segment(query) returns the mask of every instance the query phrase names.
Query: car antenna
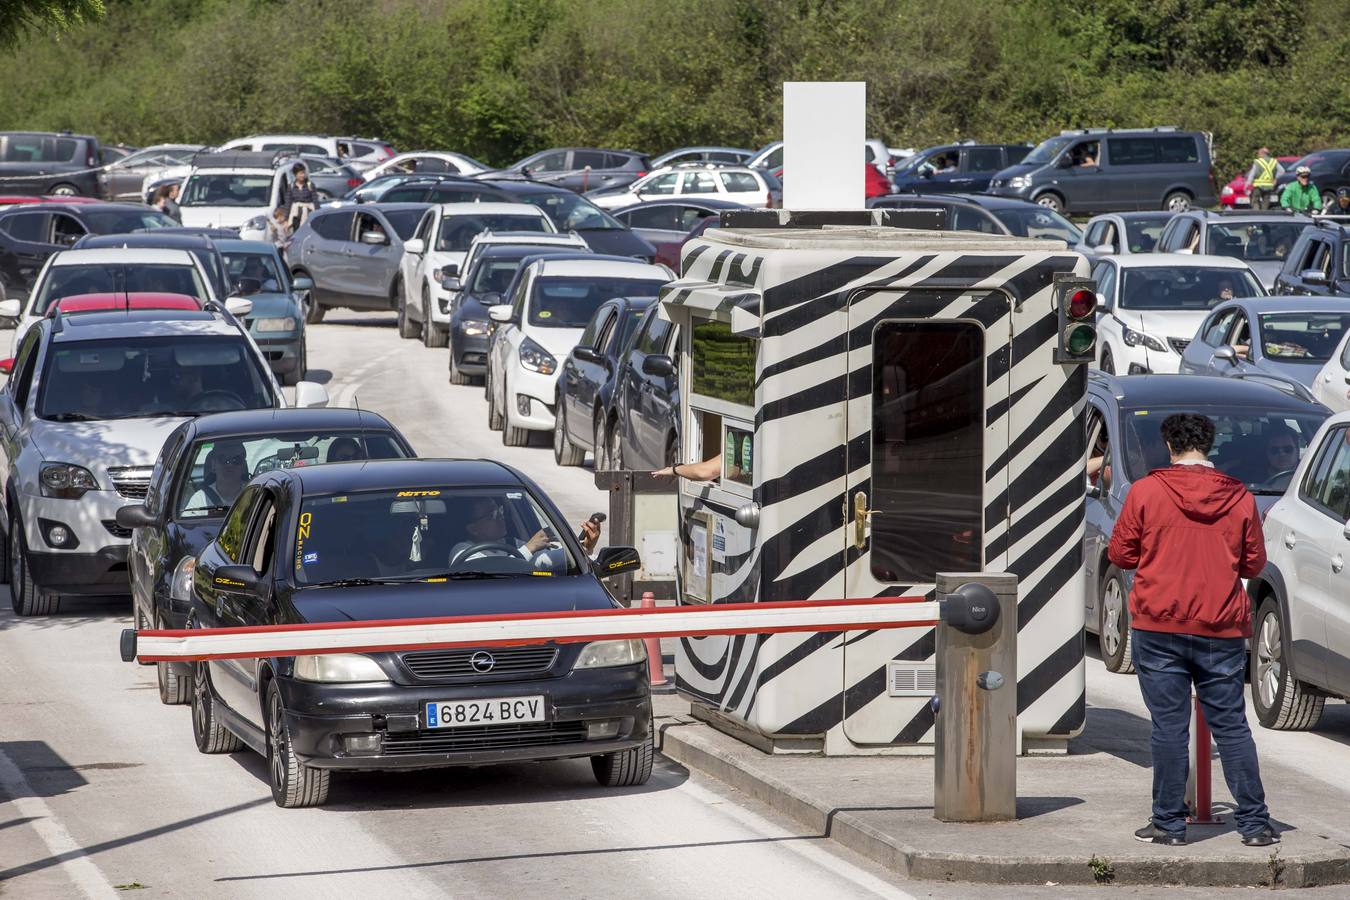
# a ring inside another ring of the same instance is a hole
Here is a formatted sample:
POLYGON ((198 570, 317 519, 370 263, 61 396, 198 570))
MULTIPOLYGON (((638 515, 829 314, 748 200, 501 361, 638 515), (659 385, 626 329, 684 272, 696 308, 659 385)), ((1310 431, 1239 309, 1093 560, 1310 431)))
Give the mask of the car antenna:
POLYGON ((359 396, 353 393, 353 403, 358 415, 358 429, 361 436, 361 441, 364 457, 368 459, 370 450, 365 426, 363 413, 359 404, 359 396))

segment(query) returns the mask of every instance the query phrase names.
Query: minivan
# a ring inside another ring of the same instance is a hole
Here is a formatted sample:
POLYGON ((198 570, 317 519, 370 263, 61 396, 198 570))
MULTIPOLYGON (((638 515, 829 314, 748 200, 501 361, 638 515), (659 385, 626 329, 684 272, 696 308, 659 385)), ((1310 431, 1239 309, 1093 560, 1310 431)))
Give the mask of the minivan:
POLYGON ((0 174, 5 194, 100 197, 98 171, 102 164, 100 143, 95 137, 64 132, 0 132, 0 174))
POLYGON ((972 141, 931 147, 913 155, 896 170, 893 181, 896 193, 927 193, 982 192, 988 189, 992 177, 1007 167, 1021 162, 1032 149, 1031 144, 976 144, 972 141))
POLYGON ((1083 129, 1064 132, 1041 143, 1019 163, 997 173, 991 181, 989 193, 1030 200, 1064 214, 1087 215, 1126 210, 1163 209, 1178 213, 1193 206, 1212 207, 1217 201, 1211 163, 1210 136, 1204 132, 1180 130, 1170 125, 1149 129, 1083 129))

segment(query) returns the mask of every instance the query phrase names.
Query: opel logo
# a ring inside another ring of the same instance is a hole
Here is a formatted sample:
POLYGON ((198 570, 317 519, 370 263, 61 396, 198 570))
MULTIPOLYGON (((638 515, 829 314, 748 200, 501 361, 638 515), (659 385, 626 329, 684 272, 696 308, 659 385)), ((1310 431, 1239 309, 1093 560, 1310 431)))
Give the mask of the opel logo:
POLYGON ((487 673, 491 671, 495 665, 495 659, 492 654, 486 651, 476 651, 470 658, 469 662, 473 669, 478 673, 487 673))

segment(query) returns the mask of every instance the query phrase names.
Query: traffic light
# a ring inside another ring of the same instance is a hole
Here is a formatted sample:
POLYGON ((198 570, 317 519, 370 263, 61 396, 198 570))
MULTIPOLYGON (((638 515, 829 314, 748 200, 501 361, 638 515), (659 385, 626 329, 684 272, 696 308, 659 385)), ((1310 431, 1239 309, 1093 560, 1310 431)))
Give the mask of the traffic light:
POLYGON ((1072 277, 1057 279, 1054 286, 1059 338, 1055 351, 1055 362, 1062 364, 1081 364, 1094 362, 1096 358, 1097 339, 1095 318, 1097 306, 1096 284, 1090 279, 1072 277))

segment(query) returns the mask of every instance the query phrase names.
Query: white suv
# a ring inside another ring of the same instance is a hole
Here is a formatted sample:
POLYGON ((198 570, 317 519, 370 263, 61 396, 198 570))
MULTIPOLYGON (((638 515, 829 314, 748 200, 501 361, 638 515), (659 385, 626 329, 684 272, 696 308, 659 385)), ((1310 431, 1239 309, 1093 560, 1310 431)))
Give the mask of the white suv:
POLYGON ((448 343, 451 291, 444 286, 446 278, 457 278, 474 239, 487 231, 531 231, 550 235, 556 233, 556 228, 546 214, 536 206, 520 203, 473 202, 437 204, 426 211, 410 239, 405 243, 401 264, 404 316, 401 337, 420 337, 427 347, 445 347, 448 343))
MULTIPOLYGON (((155 460, 164 440, 185 418, 209 412, 286 407, 286 401, 263 356, 237 320, 214 305, 206 310, 139 308, 133 303, 131 309, 63 314, 40 320, 23 338, 16 358, 0 361, 0 370, 12 375, 0 392, 0 472, 4 477, 5 574, 11 578, 12 606, 20 616, 53 612, 62 594, 125 594, 129 591, 127 553, 130 531, 116 524, 117 509, 144 497, 155 460)), ((326 406, 327 392, 317 384, 302 382, 296 389, 297 406, 326 406)))
POLYGON ((260 228, 265 229, 265 221, 279 205, 293 165, 302 161, 283 153, 220 152, 195 156, 192 170, 182 184, 178 200, 182 223, 185 227, 240 228, 248 224, 254 237, 260 228))
POLYGON ((487 370, 487 389, 490 428, 503 431, 503 442, 509 446, 524 446, 531 430, 551 433, 554 429, 560 361, 574 349, 597 306, 610 298, 656 296, 662 286, 674 277, 667 267, 622 257, 596 256, 536 260, 516 275, 515 289, 506 302, 489 308, 488 315, 498 325, 491 341, 487 370))
POLYGON ((1268 560, 1266 569, 1247 585, 1255 611, 1251 651, 1251 691, 1254 711, 1264 727, 1289 730, 1313 728, 1320 718, 1327 695, 1350 699, 1350 572, 1345 568, 1350 552, 1350 414, 1342 413, 1326 419, 1294 473, 1288 491, 1269 509, 1263 524, 1268 560))

